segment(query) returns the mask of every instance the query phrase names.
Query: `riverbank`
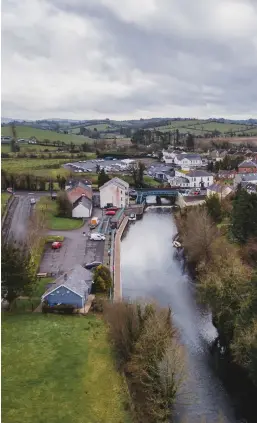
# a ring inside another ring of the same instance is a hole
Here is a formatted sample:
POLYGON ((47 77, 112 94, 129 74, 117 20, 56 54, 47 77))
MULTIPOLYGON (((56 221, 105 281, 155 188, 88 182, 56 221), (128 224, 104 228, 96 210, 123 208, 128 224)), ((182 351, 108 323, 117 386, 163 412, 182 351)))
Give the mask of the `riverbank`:
MULTIPOLYGON (((257 399, 257 388, 254 384, 247 369, 241 365, 238 359, 238 348, 250 348, 250 346, 238 344, 240 322, 246 312, 248 306, 251 311, 251 301, 254 301, 254 284, 251 280, 254 274, 253 270, 243 262, 240 256, 238 246, 228 242, 226 237, 207 217, 204 210, 194 210, 183 216, 177 215, 176 220, 180 237, 185 248, 184 252, 185 264, 187 271, 198 288, 202 303, 210 305, 214 316, 212 322, 217 331, 217 336, 210 347, 213 369, 218 375, 232 399, 237 418, 244 418, 250 423, 255 423, 257 412, 256 397, 257 399), (243 314, 240 318, 241 308, 243 314)), ((249 318, 244 327, 251 324, 249 318)))

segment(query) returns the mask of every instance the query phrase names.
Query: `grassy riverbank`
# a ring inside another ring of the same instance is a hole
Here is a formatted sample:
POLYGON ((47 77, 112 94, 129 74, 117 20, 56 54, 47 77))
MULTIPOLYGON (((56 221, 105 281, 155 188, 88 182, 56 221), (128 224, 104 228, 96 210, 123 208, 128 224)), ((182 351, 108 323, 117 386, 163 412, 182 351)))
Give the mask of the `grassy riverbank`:
POLYGON ((130 422, 129 414, 123 409, 129 399, 122 378, 115 369, 111 349, 107 339, 106 327, 102 320, 92 316, 83 317, 71 316, 43 315, 38 313, 17 315, 3 314, 2 331, 5 342, 2 346, 2 418, 5 423, 31 423, 40 422, 63 423, 115 423, 119 422, 126 423, 130 422))

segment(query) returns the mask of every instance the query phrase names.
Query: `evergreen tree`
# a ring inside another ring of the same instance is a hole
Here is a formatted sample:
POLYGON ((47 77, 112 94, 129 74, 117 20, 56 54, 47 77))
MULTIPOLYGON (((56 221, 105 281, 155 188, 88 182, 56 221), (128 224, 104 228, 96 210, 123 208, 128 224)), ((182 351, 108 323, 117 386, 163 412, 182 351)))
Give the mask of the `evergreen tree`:
POLYGON ((106 174, 104 169, 102 169, 98 174, 98 187, 100 187, 110 180, 109 176, 106 174))
POLYGON ((57 215, 61 217, 65 217, 69 218, 72 217, 72 205, 70 202, 66 191, 63 191, 59 193, 57 197, 57 215))
POLYGON ((2 253, 2 295, 10 304, 19 296, 24 294, 29 295, 33 287, 35 280, 35 275, 31 266, 31 258, 29 250, 25 244, 21 244, 17 246, 12 242, 2 242, 1 255, 2 253))
POLYGON ((250 194, 245 190, 240 187, 237 191, 233 202, 233 206, 231 216, 231 232, 233 237, 240 243, 245 243, 248 239, 248 238, 257 236, 257 194, 250 194))
POLYGON ((206 198, 205 202, 209 216, 213 219, 214 222, 219 223, 221 222, 222 218, 222 208, 221 203, 218 196, 216 195, 211 195, 211 196, 206 198))
POLYGON ((112 285, 112 280, 109 268, 103 265, 99 265, 94 271, 94 275, 93 280, 94 282, 92 288, 93 292, 108 292, 112 285))
POLYGON ((189 133, 186 140, 186 145, 189 150, 194 150, 195 143, 194 141, 194 137, 193 135, 189 133))

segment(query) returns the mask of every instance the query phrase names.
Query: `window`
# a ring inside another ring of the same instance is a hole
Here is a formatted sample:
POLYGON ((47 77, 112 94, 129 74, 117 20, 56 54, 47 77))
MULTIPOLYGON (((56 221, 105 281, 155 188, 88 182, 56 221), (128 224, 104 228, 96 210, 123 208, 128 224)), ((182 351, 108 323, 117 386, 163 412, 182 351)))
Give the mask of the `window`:
POLYGON ((67 290, 66 293, 69 294, 70 292, 71 291, 67 290))
POLYGON ((55 292, 58 294, 61 292, 59 290, 55 292))

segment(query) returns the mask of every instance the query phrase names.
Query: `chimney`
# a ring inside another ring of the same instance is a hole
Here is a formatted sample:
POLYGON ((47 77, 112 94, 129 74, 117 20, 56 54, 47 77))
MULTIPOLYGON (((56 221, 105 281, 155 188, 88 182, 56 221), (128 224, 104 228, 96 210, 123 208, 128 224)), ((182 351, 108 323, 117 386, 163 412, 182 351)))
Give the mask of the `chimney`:
POLYGON ((67 281, 68 277, 67 273, 65 273, 64 276, 64 280, 67 281))

